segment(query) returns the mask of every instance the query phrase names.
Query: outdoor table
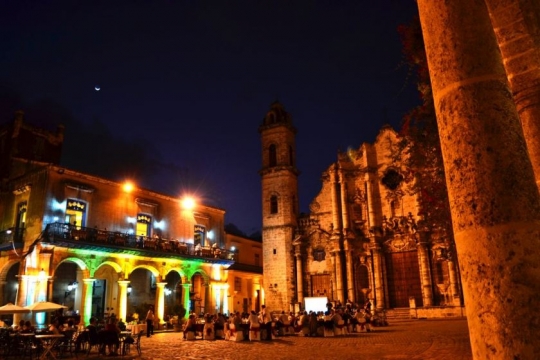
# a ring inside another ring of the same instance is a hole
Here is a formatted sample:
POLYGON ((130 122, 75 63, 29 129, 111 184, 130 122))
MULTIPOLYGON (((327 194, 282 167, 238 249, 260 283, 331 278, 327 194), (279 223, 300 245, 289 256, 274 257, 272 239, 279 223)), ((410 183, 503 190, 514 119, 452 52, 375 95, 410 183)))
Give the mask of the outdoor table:
POLYGON ((52 358, 57 359, 54 355, 51 350, 52 350, 55 344, 61 339, 65 337, 65 335, 61 334, 49 334, 45 335, 36 335, 35 338, 41 341, 44 350, 40 357, 39 358, 40 360, 45 359, 49 354, 52 358))
POLYGON ((136 335, 142 330, 146 332, 147 328, 147 325, 145 324, 139 324, 129 325, 130 324, 126 325, 126 329, 129 331, 130 330, 132 334, 136 335))

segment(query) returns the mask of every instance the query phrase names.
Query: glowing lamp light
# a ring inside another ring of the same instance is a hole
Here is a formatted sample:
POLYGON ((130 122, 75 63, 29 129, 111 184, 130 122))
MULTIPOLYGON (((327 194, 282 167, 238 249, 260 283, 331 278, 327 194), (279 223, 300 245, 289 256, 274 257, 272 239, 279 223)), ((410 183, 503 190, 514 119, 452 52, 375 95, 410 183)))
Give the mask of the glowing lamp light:
POLYGON ((172 292, 172 290, 166 287, 164 290, 164 294, 167 296, 169 296, 172 292))
POLYGON ((190 210, 194 208, 195 206, 195 200, 191 197, 185 197, 182 201, 182 207, 186 210, 190 210))
POLYGON ((234 252, 236 249, 236 248, 237 247, 233 246, 229 249, 234 252))
POLYGON ((127 288, 127 293, 130 294, 132 293, 132 287, 130 283, 127 288))
POLYGON ((134 189, 134 185, 130 182, 128 181, 126 182, 125 182, 123 186, 123 190, 128 193, 132 191, 134 189))

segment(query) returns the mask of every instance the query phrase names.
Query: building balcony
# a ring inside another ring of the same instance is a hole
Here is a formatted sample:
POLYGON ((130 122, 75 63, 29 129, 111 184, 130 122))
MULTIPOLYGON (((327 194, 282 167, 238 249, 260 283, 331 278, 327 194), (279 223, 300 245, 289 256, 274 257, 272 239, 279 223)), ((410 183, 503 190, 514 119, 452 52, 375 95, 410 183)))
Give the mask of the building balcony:
POLYGON ((175 240, 152 237, 139 236, 112 231, 108 231, 91 228, 80 227, 68 224, 56 223, 52 223, 47 225, 40 240, 42 242, 75 249, 97 250, 105 252, 168 258, 183 258, 187 260, 199 259, 208 262, 224 264, 232 264, 235 260, 235 252, 225 249, 211 247, 199 246, 175 240))

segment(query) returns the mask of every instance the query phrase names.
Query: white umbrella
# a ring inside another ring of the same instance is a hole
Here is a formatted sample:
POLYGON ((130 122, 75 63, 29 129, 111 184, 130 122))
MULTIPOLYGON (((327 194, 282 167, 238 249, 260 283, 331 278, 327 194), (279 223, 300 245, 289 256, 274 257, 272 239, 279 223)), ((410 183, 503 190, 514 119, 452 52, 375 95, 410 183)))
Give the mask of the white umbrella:
POLYGON ((29 309, 10 303, 0 307, 0 314, 6 314, 25 313, 29 313, 30 311, 29 309))
POLYGON ((33 312, 43 312, 52 311, 60 309, 65 309, 68 307, 63 305, 62 305, 51 302, 43 301, 42 301, 23 307, 33 312))

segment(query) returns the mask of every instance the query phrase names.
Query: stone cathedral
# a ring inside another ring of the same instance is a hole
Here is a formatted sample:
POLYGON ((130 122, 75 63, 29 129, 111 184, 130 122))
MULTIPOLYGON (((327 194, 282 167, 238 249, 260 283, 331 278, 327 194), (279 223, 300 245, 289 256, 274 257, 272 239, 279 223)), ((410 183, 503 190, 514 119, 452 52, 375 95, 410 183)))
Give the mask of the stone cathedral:
POLYGON ((396 148, 400 136, 389 126, 384 126, 372 144, 364 143, 358 149, 338 153, 337 160, 323 172, 321 191, 311 202, 307 214, 299 214, 295 136, 296 132, 291 117, 280 103, 274 102, 259 128, 262 146, 262 167, 260 173, 262 180, 263 256, 264 287, 266 304, 273 311, 303 308, 304 298, 324 296, 330 301, 344 303, 348 300, 359 305, 370 299, 377 309, 414 308, 417 316, 433 317, 458 315, 464 311, 459 272, 451 240, 443 234, 424 231, 418 213, 417 195, 411 193, 407 169, 392 161, 391 154, 396 148))

